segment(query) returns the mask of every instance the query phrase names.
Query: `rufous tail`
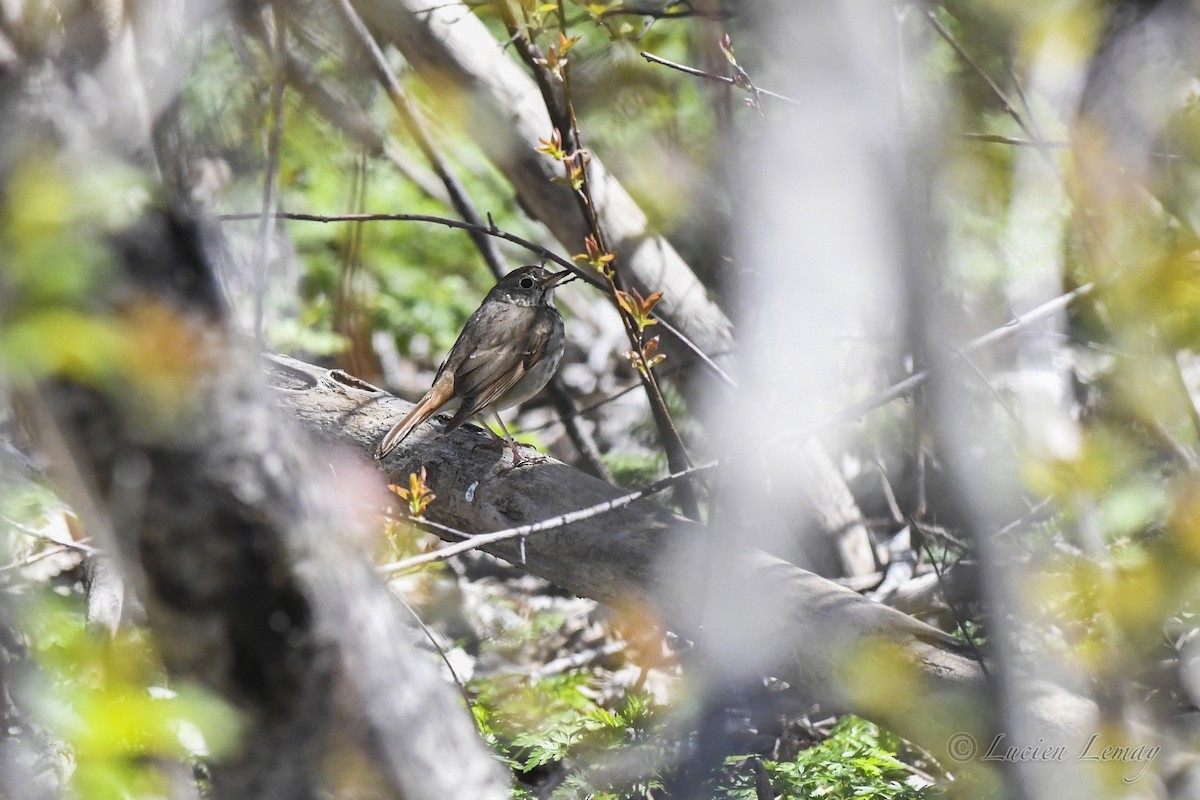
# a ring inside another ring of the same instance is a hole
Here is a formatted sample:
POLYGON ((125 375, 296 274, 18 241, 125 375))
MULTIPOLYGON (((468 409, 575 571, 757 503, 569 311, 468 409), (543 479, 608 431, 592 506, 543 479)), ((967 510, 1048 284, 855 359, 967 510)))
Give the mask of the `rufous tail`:
POLYGON ((414 429, 433 415, 453 397, 452 387, 440 386, 436 383, 400 421, 391 427, 378 446, 375 453, 375 460, 383 459, 403 441, 414 429))

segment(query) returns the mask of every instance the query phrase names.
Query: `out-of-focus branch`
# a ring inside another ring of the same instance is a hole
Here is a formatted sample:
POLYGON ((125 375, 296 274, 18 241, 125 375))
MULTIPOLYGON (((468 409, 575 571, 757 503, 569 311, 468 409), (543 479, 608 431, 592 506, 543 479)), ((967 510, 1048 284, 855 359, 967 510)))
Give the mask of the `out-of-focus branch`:
POLYGON ((450 199, 444 187, 427 171, 401 150, 394 142, 377 130, 363 108, 338 87, 318 75, 316 69, 290 47, 287 53, 287 73, 289 84, 328 122, 371 154, 385 157, 426 195, 449 207, 450 199))

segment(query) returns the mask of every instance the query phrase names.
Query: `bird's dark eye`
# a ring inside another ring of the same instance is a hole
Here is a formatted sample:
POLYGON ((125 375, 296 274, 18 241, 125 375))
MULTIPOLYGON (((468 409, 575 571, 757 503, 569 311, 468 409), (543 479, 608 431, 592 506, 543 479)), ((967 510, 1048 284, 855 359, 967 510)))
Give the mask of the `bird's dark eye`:
POLYGON ((519 282, 519 286, 524 289, 530 289, 534 287, 535 283, 534 279, 527 277, 523 277, 519 282))

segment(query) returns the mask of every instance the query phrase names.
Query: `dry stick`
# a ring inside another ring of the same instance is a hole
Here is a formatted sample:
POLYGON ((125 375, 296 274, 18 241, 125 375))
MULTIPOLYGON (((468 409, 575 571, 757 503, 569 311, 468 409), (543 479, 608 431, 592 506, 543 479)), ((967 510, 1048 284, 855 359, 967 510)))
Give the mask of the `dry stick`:
POLYGON ((379 570, 386 574, 406 570, 423 564, 447 560, 456 555, 498 542, 516 538, 524 538, 532 534, 564 527, 570 524, 614 511, 685 481, 695 474, 714 469, 718 466, 718 461, 711 461, 669 475, 637 491, 582 509, 559 515, 542 521, 504 530, 482 534, 472 534, 438 523, 415 517, 408 517, 409 521, 426 529, 453 536, 463 540, 428 553, 379 566, 379 570))
MULTIPOLYGON (((957 134, 959 138, 976 141, 1043 148, 1064 149, 1070 147, 1070 142, 1041 140, 1029 134, 1031 138, 1012 137, 995 134, 969 132, 957 134)), ((668 67, 694 77, 739 88, 749 92, 750 90, 731 77, 708 72, 669 60, 646 51, 640 51, 640 55, 649 62, 668 67)), ((957 44, 951 36, 949 40, 962 58, 980 74, 998 96, 1008 112, 1013 116, 1021 127, 1028 132, 1022 118, 1011 106, 1005 94, 957 44)), ((792 104, 799 104, 799 100, 756 86, 757 94, 771 97, 792 104)), ((935 20, 935 26, 941 26, 940 22, 935 20)), ((948 30, 942 35, 950 36, 948 30)), ((940 28, 940 32, 946 29, 940 28)))
POLYGON ((272 87, 270 98, 271 127, 268 133, 266 152, 266 161, 259 232, 259 248, 255 272, 254 325, 255 335, 259 342, 263 340, 272 219, 271 214, 277 201, 279 152, 282 138, 283 97, 285 84, 285 65, 286 39, 284 17, 285 2, 277 0, 272 6, 273 37, 271 41, 272 87))
POLYGON ((626 649, 626 644, 622 642, 608 642, 604 645, 558 658, 539 666, 522 670, 519 674, 524 674, 532 680, 536 681, 572 670, 577 670, 619 653, 626 649))
POLYGON ((402 605, 409 613, 422 631, 445 665, 454 683, 458 689, 468 709, 473 709, 474 705, 464 683, 451 663, 445 650, 437 640, 432 631, 418 614, 398 592, 390 591, 391 596, 402 605))
MULTIPOLYGON (((334 0, 334 5, 341 13, 351 31, 369 56, 377 78, 385 88, 389 98, 406 128, 446 188, 455 211, 466 221, 481 228, 483 221, 471 203, 463 187, 433 144, 423 123, 411 105, 378 44, 348 0, 334 0)), ((491 238, 475 229, 468 229, 473 240, 494 274, 498 277, 504 274, 503 259, 491 238)))
POLYGON ((55 546, 31 555, 19 561, 14 561, 0 567, 0 573, 6 573, 24 568, 51 557, 57 555, 75 550, 75 548, 63 543, 58 543, 55 546))
MULTIPOLYGON (((734 86, 747 92, 753 91, 733 78, 708 72, 677 63, 645 51, 641 51, 640 55, 649 62, 669 67, 689 75, 711 81, 734 86)), ((800 104, 796 99, 756 86, 752 88, 755 94, 768 96, 792 104, 800 104)))

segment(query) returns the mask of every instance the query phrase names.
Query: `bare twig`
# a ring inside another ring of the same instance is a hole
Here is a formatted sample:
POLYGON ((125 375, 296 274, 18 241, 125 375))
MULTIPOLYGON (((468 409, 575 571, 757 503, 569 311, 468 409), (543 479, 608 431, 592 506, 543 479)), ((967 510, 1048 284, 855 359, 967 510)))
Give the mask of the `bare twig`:
POLYGON ((966 140, 1017 146, 1060 149, 1070 148, 1071 144, 1065 141, 1052 141, 1029 139, 984 133, 964 132, 957 134, 957 137, 966 140))
MULTIPOLYGON (((437 149, 387 61, 380 47, 348 0, 334 0, 334 5, 341 13, 350 31, 368 54, 377 78, 384 87, 402 122, 447 190, 454 210, 466 221, 475 226, 483 226, 483 220, 467 195, 465 189, 453 173, 445 159, 437 149)), ((474 243, 495 276, 499 279, 506 271, 501 254, 487 235, 475 229, 468 229, 474 243)))
POLYGON ((409 613, 422 631, 445 665, 465 704, 469 710, 474 706, 464 683, 453 666, 445 650, 432 631, 417 613, 398 593, 394 591, 390 593, 409 613))
POLYGON ((539 680, 569 671, 583 668, 622 652, 626 646, 623 642, 608 642, 601 646, 574 653, 525 670, 524 673, 532 680, 539 680))
POLYGON ((425 564, 442 561, 459 554, 501 541, 517 538, 523 538, 535 533, 561 528, 570 524, 614 511, 685 481, 696 474, 714 469, 719 462, 713 461, 670 474, 644 488, 592 506, 563 514, 542 521, 504 530, 483 534, 472 534, 421 518, 409 517, 410 522, 436 533, 450 535, 462 540, 434 551, 380 566, 381 571, 388 574, 406 570, 425 564))
MULTIPOLYGON (((576 410, 575 415, 582 416, 600 408, 640 388, 640 382, 631 384, 623 389, 619 390, 592 403, 576 410)), ((523 429, 527 432, 532 432, 545 429, 559 423, 562 420, 552 419, 543 423, 523 429)))
MULTIPOLYGON (((659 64, 708 81, 730 85, 748 92, 752 91, 734 78, 707 72, 675 62, 669 60, 645 51, 641 51, 640 55, 649 62, 659 64)), ((775 92, 755 86, 753 90, 753 94, 768 96, 792 104, 800 104, 797 100, 775 92)))
POLYGON ((1000 100, 1005 112, 1013 118, 1030 139, 1035 141, 1039 139, 1026 122, 1016 104, 1012 101, 998 84, 974 59, 957 40, 955 36, 948 30, 938 17, 936 10, 930 9, 926 11, 926 16, 935 30, 951 47, 962 60, 984 81, 995 96, 1000 100))
POLYGON ((597 15, 601 19, 618 16, 637 16, 655 19, 679 19, 691 17, 697 17, 716 20, 729 19, 733 16, 731 11, 719 8, 711 9, 697 9, 687 0, 680 0, 667 5, 655 8, 651 7, 639 7, 632 5, 623 4, 606 8, 597 15))
POLYGON ((986 84, 1001 103, 1006 113, 1015 121, 1031 142, 1039 143, 1033 145, 1045 160, 1055 175, 1062 179, 1061 172, 1046 146, 1040 144, 1043 140, 1032 120, 1026 120, 1016 105, 993 78, 979 65, 938 18, 936 10, 930 8, 926 13, 926 17, 937 32, 954 50, 958 55, 986 84))
POLYGON ((30 537, 84 553, 89 555, 96 554, 100 552, 97 548, 80 541, 59 539, 35 528, 31 527, 5 516, 0 516, 0 521, 15 530, 30 537))

